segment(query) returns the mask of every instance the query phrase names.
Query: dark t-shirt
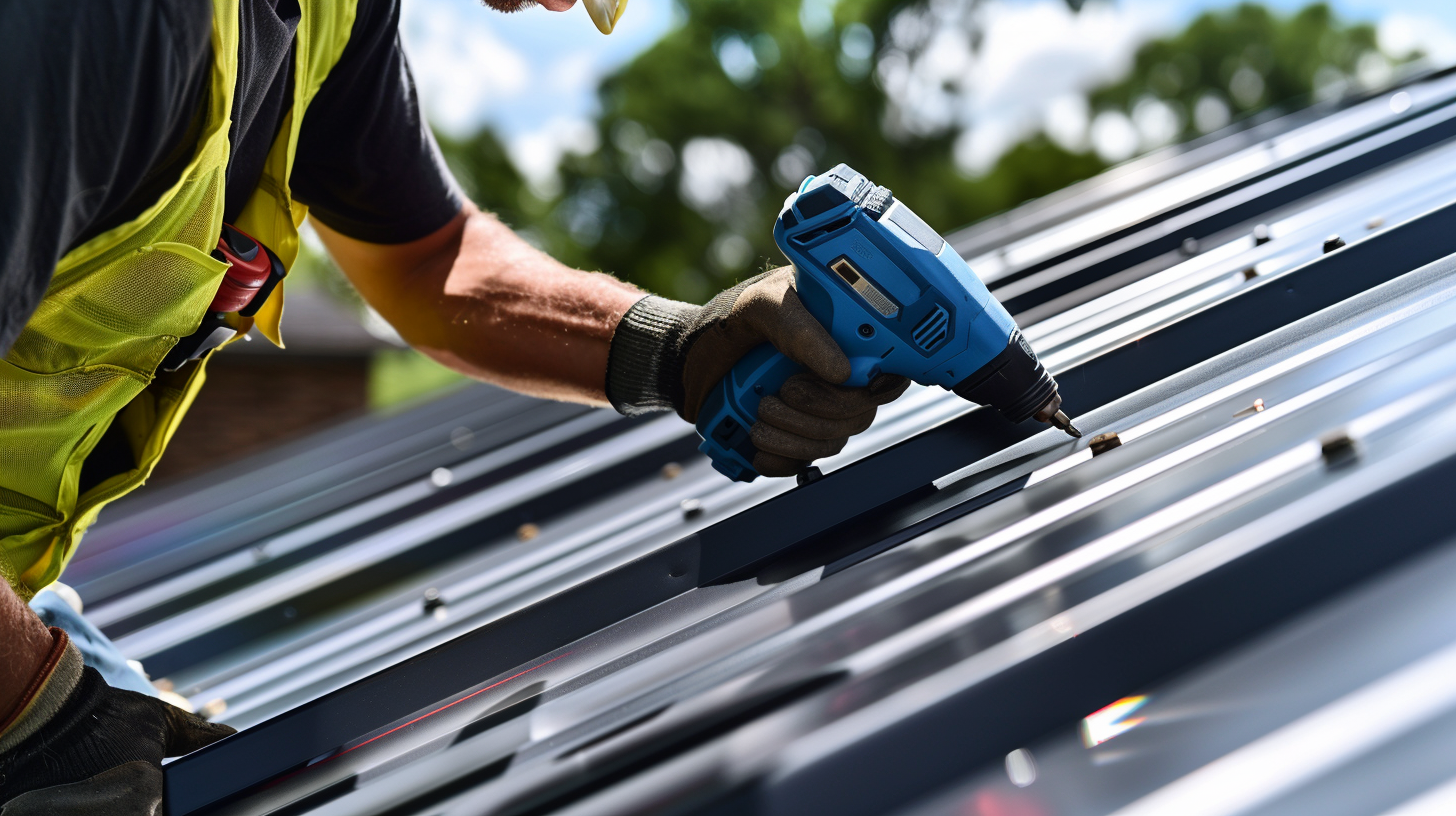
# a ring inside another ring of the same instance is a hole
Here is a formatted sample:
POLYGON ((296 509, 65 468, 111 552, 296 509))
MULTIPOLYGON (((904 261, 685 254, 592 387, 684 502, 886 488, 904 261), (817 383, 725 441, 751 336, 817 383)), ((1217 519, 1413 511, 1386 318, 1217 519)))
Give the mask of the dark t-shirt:
MULTIPOLYGON (((0 3, 0 220, 0 355, 9 348, 43 294, 60 257, 86 240, 139 215, 174 183, 192 155, 212 66, 210 0, 74 0, 67 2, 0 3)), ((343 54, 309 106, 302 125, 290 184, 294 194, 319 220, 345 235, 376 243, 400 243, 422 237, 446 224, 463 203, 420 112, 412 78, 398 38, 398 0, 358 0, 356 20, 343 54)), ((298 0, 241 0, 239 61, 227 178, 225 220, 236 218, 259 179, 267 155, 292 100, 294 35, 299 17, 298 0)))

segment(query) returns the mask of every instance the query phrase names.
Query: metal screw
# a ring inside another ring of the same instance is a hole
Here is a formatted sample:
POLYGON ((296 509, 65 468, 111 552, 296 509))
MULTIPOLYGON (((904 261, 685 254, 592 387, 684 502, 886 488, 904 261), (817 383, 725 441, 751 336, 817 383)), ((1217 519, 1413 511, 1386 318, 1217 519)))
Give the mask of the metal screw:
POLYGON ((680 509, 685 519, 691 519, 700 516, 704 513, 705 509, 700 500, 696 498, 689 498, 680 501, 680 509))
POLYGON ((1366 229, 1372 231, 1377 230, 1384 226, 1385 222, 1384 218, 1380 216, 1375 216, 1368 220, 1366 224, 1366 229))
POLYGON ((1198 253, 1200 244, 1197 238, 1190 237, 1183 240, 1181 246, 1181 251, 1188 256, 1192 256, 1198 253))
POLYGON ((1089 447, 1094 457, 1100 455, 1120 446, 1122 443, 1118 434, 1113 432, 1093 436, 1089 441, 1089 447))
POLYGON ((1329 253, 1346 246, 1346 243, 1338 234, 1327 237, 1323 244, 1323 253, 1329 253))
POLYGON ((453 474, 449 468, 443 467, 438 467, 433 470, 430 475, 430 480, 433 485, 438 488, 443 488, 449 485, 453 479, 453 474))
POLYGON ((802 487, 817 481, 822 478, 824 474, 818 467, 810 466, 801 471, 797 475, 797 484, 802 487))
POLYGON ((1256 400, 1248 407, 1240 410, 1233 415, 1236 418, 1249 416, 1265 410, 1265 403, 1261 398, 1256 400))
POLYGON ((858 333, 863 337, 868 338, 873 336, 875 332, 873 327, 869 324, 861 324, 858 328, 858 333))
POLYGON ((524 523, 517 528, 516 535, 517 539, 521 541, 529 541, 539 536, 540 532, 539 526, 533 523, 524 523))
POLYGON ((673 462, 669 462, 662 467, 661 472, 661 477, 665 480, 671 480, 675 479, 681 475, 683 471, 682 467, 679 463, 673 462))
POLYGON ((445 606, 445 602, 438 589, 434 587, 430 587, 425 590, 423 596, 423 612, 428 615, 445 606))
POLYGON ((1259 224, 1254 227, 1252 234, 1256 246, 1265 244, 1272 240, 1270 229, 1267 224, 1259 224))
POLYGON ((1327 435, 1320 440, 1322 455, 1328 467, 1338 467, 1352 462, 1359 454, 1355 440, 1344 430, 1340 430, 1327 435))
POLYGON ((1242 275, 1245 281, 1252 280, 1258 276, 1258 272, 1256 268, 1251 266, 1244 269, 1242 275))

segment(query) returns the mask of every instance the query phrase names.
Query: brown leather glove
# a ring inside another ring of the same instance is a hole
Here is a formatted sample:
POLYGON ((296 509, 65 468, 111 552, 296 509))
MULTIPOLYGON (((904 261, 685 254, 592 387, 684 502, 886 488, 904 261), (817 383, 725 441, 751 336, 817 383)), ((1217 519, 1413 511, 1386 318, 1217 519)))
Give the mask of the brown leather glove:
POLYGON ((235 732, 231 727, 208 722, 160 700, 136 692, 110 687, 93 668, 82 666, 82 658, 73 646, 59 642, 64 652, 22 714, 0 737, 0 816, 154 816, 161 813, 162 787, 161 759, 189 753, 235 732))
POLYGON ((850 436, 869 428, 879 406, 895 400, 908 386, 907 378, 883 374, 865 389, 840 386, 851 372, 848 359, 823 326, 804 308, 794 288, 792 266, 766 272, 723 292, 701 307, 650 296, 638 302, 623 318, 614 335, 607 375, 607 395, 616 409, 627 416, 672 408, 688 422, 695 422, 705 399, 742 356, 766 341, 808 370, 791 378, 777 397, 766 397, 760 404, 759 421, 750 431, 758 451, 753 467, 765 476, 791 476, 802 470, 810 461, 840 452, 850 436))

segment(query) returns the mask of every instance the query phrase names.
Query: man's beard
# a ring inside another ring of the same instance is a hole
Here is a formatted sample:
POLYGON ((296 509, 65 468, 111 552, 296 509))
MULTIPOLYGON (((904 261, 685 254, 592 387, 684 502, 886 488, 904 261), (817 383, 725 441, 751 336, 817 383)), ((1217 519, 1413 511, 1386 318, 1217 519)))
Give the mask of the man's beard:
POLYGON ((536 0, 481 0, 482 4, 497 11, 509 13, 519 11, 537 5, 536 0))

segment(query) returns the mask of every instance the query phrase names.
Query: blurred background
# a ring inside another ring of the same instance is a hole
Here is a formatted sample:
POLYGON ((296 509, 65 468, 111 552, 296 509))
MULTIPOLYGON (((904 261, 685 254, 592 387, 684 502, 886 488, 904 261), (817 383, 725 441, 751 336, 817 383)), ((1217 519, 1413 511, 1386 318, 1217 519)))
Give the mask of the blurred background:
MULTIPOLYGON (((614 35, 600 35, 583 12, 498 14, 471 0, 403 0, 401 28, 424 107, 463 191, 545 250, 579 268, 607 271, 659 294, 695 302, 781 261, 769 229, 785 195, 808 174, 845 161, 893 190, 937 229, 949 231, 1069 185, 1133 157, 1289 112, 1376 90, 1410 73, 1456 62, 1456 5, 1438 0, 1237 3, 1177 0, 633 0, 614 35)), ((156 476, 163 481, 224 463, 367 410, 389 410, 460 385, 462 379, 409 350, 360 301, 312 238, 289 285, 286 353, 254 342, 211 363, 209 384, 156 476), (260 418, 247 408, 260 390, 277 395, 276 408, 260 418)))

